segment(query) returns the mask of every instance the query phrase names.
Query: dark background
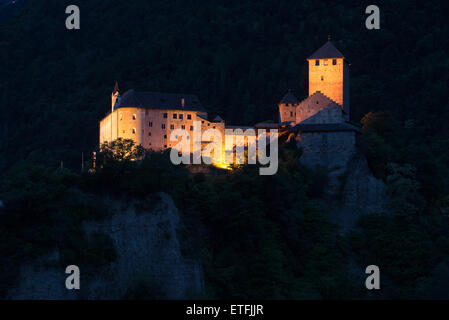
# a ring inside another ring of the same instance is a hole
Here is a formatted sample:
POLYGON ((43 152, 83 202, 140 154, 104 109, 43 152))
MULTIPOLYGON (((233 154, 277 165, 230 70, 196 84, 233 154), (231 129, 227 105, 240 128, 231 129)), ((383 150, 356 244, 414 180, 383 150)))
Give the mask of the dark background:
MULTIPOLYGON (((206 298, 341 299, 399 299, 448 298, 449 274, 449 90, 449 41, 448 6, 446 2, 396 0, 377 2, 381 16, 380 30, 366 30, 364 9, 372 2, 334 1, 162 1, 76 0, 81 12, 81 30, 67 30, 65 8, 73 2, 58 0, 17 0, 15 4, 2 0, 0 6, 0 199, 5 205, 0 211, 0 296, 17 281, 19 266, 56 247, 61 251, 61 266, 73 263, 95 270, 113 261, 117 255, 107 234, 88 240, 83 233, 82 220, 107 218, 108 210, 103 194, 135 200, 162 191, 170 194, 181 212, 185 228, 182 236, 185 254, 201 261, 205 271, 206 298), (163 154, 150 156, 141 162, 110 161, 94 174, 80 173, 81 153, 88 157, 98 146, 98 123, 110 109, 110 94, 117 79, 122 92, 131 88, 138 90, 195 93, 208 111, 219 114, 230 124, 251 124, 266 120, 277 120, 277 103, 290 88, 299 99, 307 97, 307 57, 326 42, 329 35, 351 64, 351 118, 364 126, 358 153, 366 158, 374 175, 385 182, 388 196, 385 200, 388 214, 364 215, 353 230, 345 233, 326 216, 332 203, 325 195, 327 173, 321 169, 305 168, 298 163, 299 152, 292 146, 281 148, 279 173, 269 177, 259 176, 257 168, 248 166, 225 175, 212 176, 192 175, 178 166, 172 166, 163 154), (358 278, 368 264, 381 265, 382 291, 368 292, 358 278), (59 170, 62 160, 66 170, 59 170)), ((158 298, 151 283, 143 282, 129 288, 126 298, 158 298)))

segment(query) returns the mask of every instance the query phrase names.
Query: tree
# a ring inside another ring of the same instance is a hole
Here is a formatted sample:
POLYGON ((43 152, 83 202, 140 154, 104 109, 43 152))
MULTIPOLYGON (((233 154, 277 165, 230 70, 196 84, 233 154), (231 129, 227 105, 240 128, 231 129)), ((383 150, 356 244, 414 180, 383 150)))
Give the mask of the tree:
POLYGON ((103 143, 100 147, 100 151, 97 157, 97 159, 100 163, 104 164, 108 162, 125 161, 134 161, 138 160, 142 158, 144 154, 144 148, 140 145, 136 145, 132 139, 127 139, 119 138, 111 142, 107 142, 103 143))

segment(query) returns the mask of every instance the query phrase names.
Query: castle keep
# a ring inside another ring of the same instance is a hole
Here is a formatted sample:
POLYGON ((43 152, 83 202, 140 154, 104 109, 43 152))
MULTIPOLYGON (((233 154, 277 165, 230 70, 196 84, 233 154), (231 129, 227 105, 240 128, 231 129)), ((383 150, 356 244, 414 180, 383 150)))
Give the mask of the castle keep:
MULTIPOLYGON (((329 41, 328 41, 307 59, 309 70, 309 96, 301 102, 289 91, 278 104, 279 112, 279 124, 267 123, 260 123, 253 126, 243 127, 228 126, 220 117, 210 118, 196 96, 191 94, 177 94, 153 92, 137 92, 132 89, 120 95, 117 83, 111 97, 111 112, 100 121, 100 144, 120 138, 131 139, 145 148, 158 151, 173 147, 177 142, 170 142, 171 132, 176 129, 185 129, 192 135, 194 121, 200 121, 202 131, 211 128, 219 130, 223 138, 222 144, 224 151, 225 140, 234 137, 225 136, 225 129, 242 129, 243 132, 252 128, 256 133, 261 129, 278 129, 291 131, 299 146, 303 148, 302 162, 308 165, 319 165, 335 168, 343 168, 355 152, 356 136, 359 131, 358 127, 350 123, 349 78, 349 65, 342 53, 329 41)), ((202 146, 209 142, 202 141, 202 146)))

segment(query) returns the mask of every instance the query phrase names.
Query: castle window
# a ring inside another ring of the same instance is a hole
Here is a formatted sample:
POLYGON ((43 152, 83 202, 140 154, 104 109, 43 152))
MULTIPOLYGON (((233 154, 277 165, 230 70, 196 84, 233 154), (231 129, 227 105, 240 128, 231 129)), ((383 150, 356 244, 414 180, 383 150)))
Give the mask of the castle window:
POLYGON ((333 59, 333 65, 336 65, 337 64, 337 60, 335 59, 333 59))
POLYGON ((162 124, 161 127, 163 129, 165 129, 165 124, 162 124))
POLYGON ((315 65, 318 66, 319 66, 319 60, 316 60, 315 65))
POLYGON ((163 116, 163 118, 167 118, 167 113, 164 113, 163 116))
POLYGON ((293 112, 290 112, 290 116, 293 116, 293 112))
POLYGON ((187 136, 187 140, 190 140, 190 136, 188 134, 187 136))
POLYGON ((152 122, 149 122, 149 127, 152 127, 152 122))
POLYGON ((185 129, 185 125, 182 125, 182 129, 185 129))
POLYGON ((134 127, 132 130, 133 135, 134 134, 136 133, 136 129, 134 127))
POLYGON ((164 139, 168 138, 167 137, 167 135, 164 135, 164 139))
POLYGON ((187 116, 188 121, 189 120, 191 120, 191 115, 189 113, 187 116))
POLYGON ((133 114, 132 119, 135 120, 136 120, 137 117, 136 114, 133 114))
POLYGON ((193 131, 193 126, 190 126, 190 131, 193 131))
POLYGON ((121 112, 119 115, 119 119, 122 120, 123 116, 121 112))
POLYGON ((328 65, 328 60, 327 59, 323 61, 325 62, 323 63, 325 67, 326 66, 328 65))
POLYGON ((173 119, 177 119, 177 114, 173 114, 173 119))
POLYGON ((170 125, 170 129, 174 130, 172 129, 174 129, 174 125, 170 125))
POLYGON ((322 77, 321 75, 321 81, 325 80, 324 79, 323 75, 322 77))
POLYGON ((179 119, 183 120, 181 119, 183 119, 183 114, 179 114, 179 119))
POLYGON ((151 132, 149 132, 148 135, 151 136, 151 132))

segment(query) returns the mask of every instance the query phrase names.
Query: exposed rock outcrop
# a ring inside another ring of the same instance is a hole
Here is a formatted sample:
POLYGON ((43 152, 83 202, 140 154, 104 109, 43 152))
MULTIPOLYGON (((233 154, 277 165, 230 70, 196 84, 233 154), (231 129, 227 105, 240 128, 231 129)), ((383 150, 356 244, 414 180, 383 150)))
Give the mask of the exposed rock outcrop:
POLYGON ((159 298, 164 299, 181 299, 200 296, 204 293, 203 275, 201 265, 182 256, 180 244, 176 232, 180 223, 179 213, 172 200, 168 195, 160 193, 149 209, 142 207, 134 202, 126 203, 116 200, 111 200, 110 204, 114 211, 113 217, 101 222, 85 222, 84 229, 89 236, 96 231, 109 235, 112 240, 117 253, 117 259, 108 266, 85 272, 81 268, 81 290, 66 290, 65 285, 65 268, 60 266, 59 259, 59 254, 57 250, 26 265, 20 266, 20 276, 16 287, 9 291, 8 299, 122 299, 128 288, 138 279, 142 277, 148 278, 157 287, 159 298))
POLYGON ((370 169, 364 156, 359 155, 354 157, 348 162, 345 173, 338 176, 330 174, 330 180, 331 189, 334 194, 338 189, 338 199, 329 209, 331 219, 339 224, 345 230, 354 226, 360 216, 364 214, 373 213, 382 213, 385 211, 384 206, 386 202, 386 185, 382 180, 374 177, 370 169))

